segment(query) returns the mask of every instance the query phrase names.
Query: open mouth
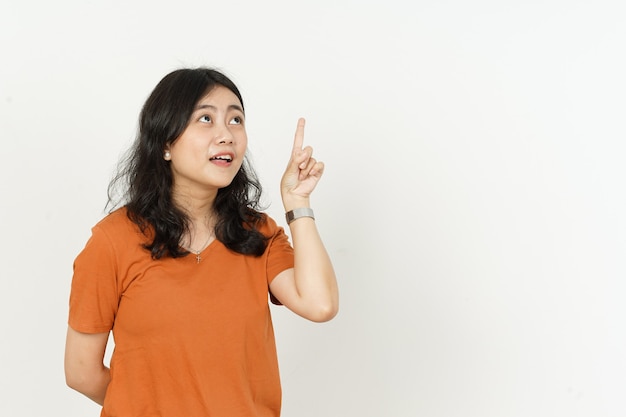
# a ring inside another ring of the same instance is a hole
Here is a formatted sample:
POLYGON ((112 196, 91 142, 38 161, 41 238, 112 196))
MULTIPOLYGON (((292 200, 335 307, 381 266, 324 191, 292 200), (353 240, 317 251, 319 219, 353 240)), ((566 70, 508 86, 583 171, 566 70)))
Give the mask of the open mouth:
POLYGON ((211 158, 209 159, 212 161, 219 161, 232 162, 233 158, 231 155, 218 155, 211 158))

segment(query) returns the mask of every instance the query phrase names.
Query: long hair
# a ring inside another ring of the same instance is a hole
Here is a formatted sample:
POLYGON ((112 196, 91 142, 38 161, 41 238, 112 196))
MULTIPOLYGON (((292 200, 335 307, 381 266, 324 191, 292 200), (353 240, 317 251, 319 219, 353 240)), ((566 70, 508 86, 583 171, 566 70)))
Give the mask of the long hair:
MULTIPOLYGON (((116 174, 109 185, 107 206, 113 209, 122 203, 126 205, 128 216, 151 241, 143 245, 155 260, 165 256, 180 257, 190 253, 180 246, 182 236, 190 230, 190 220, 186 213, 174 205, 172 197, 173 177, 170 165, 162 158, 166 145, 174 142, 184 131, 199 100, 218 85, 226 87, 237 96, 243 108, 243 100, 237 87, 229 78, 213 68, 177 69, 167 75, 159 82, 146 101, 140 114, 139 129, 135 142, 121 163, 116 174)), ((267 238, 256 229, 266 218, 259 212, 262 187, 248 160, 244 157, 244 162, 230 185, 218 190, 213 209, 217 217, 215 237, 231 250, 242 254, 260 256, 266 250, 267 238)))

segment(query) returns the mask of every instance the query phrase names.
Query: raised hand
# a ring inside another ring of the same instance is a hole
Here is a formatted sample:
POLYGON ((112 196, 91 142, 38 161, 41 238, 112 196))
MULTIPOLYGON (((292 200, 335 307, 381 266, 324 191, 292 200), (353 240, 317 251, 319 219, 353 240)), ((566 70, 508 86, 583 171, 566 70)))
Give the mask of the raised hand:
POLYGON ((301 117, 298 121, 290 159, 281 181, 281 195, 286 209, 294 208, 289 206, 302 206, 302 204, 308 204, 308 199, 310 195, 315 188, 324 171, 324 163, 315 160, 312 156, 313 149, 309 146, 303 148, 305 119, 301 117))

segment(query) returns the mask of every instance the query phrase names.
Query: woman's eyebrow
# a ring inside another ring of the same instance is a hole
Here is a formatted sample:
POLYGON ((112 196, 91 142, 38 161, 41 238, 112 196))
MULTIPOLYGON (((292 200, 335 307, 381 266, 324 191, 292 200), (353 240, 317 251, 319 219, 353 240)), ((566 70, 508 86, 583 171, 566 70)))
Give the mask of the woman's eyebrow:
MULTIPOLYGON (((208 109, 216 111, 217 107, 213 105, 207 104, 200 104, 195 107, 194 111, 202 110, 204 109, 208 109)), ((227 109, 230 110, 236 110, 242 113, 244 112, 240 105, 234 104, 230 104, 227 109)))

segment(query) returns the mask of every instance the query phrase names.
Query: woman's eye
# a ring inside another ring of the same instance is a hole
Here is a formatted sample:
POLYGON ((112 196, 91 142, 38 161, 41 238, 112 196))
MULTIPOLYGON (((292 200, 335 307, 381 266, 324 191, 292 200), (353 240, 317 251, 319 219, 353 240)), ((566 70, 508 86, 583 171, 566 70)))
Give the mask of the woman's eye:
POLYGON ((200 117, 199 121, 206 123, 210 123, 211 121, 211 117, 207 115, 204 115, 200 117))
POLYGON ((243 121, 241 117, 237 116, 231 119, 231 124, 242 124, 243 121))

